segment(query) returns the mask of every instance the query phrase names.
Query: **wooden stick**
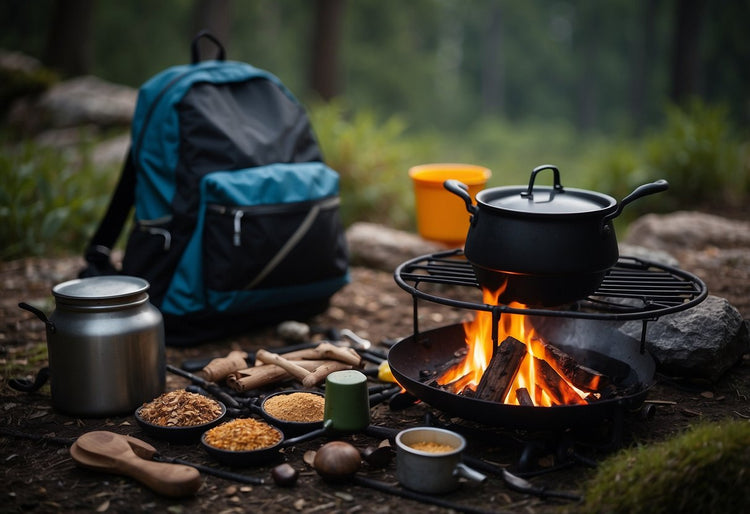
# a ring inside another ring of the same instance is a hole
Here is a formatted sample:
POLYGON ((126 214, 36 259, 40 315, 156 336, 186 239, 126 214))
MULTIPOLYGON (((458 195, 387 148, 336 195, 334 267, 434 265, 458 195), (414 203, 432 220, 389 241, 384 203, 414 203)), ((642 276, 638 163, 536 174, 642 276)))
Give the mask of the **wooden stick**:
MULTIPOLYGON (((248 368, 234 372, 225 378, 227 385, 235 391, 242 392, 258 388, 284 380, 294 378, 283 368, 274 364, 265 364, 265 365, 248 368)), ((309 361, 299 361, 298 365, 306 369, 311 372, 327 362, 323 361, 309 361)))
POLYGON ((335 371, 351 369, 354 367, 343 362, 332 360, 318 367, 306 377, 302 381, 303 386, 310 388, 315 386, 326 379, 329 374, 335 371))
POLYGON ((210 382, 217 382, 227 377, 230 373, 247 367, 246 357, 248 356, 246 352, 236 350, 231 352, 225 357, 216 358, 211 361, 201 370, 195 374, 210 382))
POLYGON ((527 348, 525 344, 509 335, 503 342, 496 347, 494 353, 477 386, 475 397, 484 400, 496 402, 503 402, 527 353, 527 348))
POLYGON ((352 348, 344 348, 336 346, 328 342, 323 342, 318 345, 315 351, 320 351, 322 357, 339 361, 349 364, 356 367, 362 367, 363 360, 359 354, 352 348))
MULTIPOLYGON (((351 365, 357 367, 361 367, 364 361, 357 352, 350 348, 341 348, 327 342, 323 342, 316 347, 290 352, 283 354, 284 359, 291 361, 310 359, 316 360, 325 359, 337 360, 351 365)), ((256 355, 256 366, 262 365, 266 362, 256 355)))
POLYGON ((263 349, 259 349, 256 353, 256 358, 266 363, 276 364, 278 366, 286 370, 290 374, 301 381, 310 374, 310 371, 291 361, 277 354, 269 352, 263 349))

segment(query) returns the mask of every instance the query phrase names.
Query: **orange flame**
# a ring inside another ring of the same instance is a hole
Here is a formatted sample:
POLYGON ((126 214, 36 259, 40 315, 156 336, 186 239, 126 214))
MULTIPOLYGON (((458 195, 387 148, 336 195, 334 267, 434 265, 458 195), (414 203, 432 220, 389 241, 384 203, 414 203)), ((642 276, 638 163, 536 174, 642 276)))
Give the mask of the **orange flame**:
MULTIPOLYGON (((545 406, 579 404, 586 404, 586 392, 578 388, 565 378, 556 361, 547 354, 542 338, 536 331, 526 315, 505 313, 500 316, 497 339, 500 345, 509 336, 526 344, 527 352, 502 403, 520 405, 516 391, 522 388, 527 390, 534 406, 545 406)), ((464 323, 464 327, 468 352, 463 360, 449 369, 437 380, 440 385, 448 385, 454 392, 459 393, 467 389, 475 390, 490 363, 493 353, 492 328, 492 313, 488 311, 477 311, 474 320, 464 323)), ((484 289, 483 294, 484 303, 495 306, 501 291, 494 292, 484 289)), ((525 308, 522 304, 513 302, 508 305, 513 308, 525 308)), ((590 384, 594 389, 597 384, 590 384)))

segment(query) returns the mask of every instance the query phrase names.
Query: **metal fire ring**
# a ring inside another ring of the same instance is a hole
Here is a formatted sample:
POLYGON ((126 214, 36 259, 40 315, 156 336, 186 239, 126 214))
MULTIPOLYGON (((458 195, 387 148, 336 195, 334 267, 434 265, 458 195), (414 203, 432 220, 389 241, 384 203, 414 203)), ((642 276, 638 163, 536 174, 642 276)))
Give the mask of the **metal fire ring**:
POLYGON ((412 295, 415 305, 415 318, 417 300, 421 299, 457 308, 490 311, 496 319, 503 313, 605 320, 654 320, 664 315, 686 310, 699 304, 707 297, 708 291, 703 281, 695 275, 673 267, 633 257, 621 256, 618 261, 607 273, 602 283, 595 293, 564 308, 518 308, 505 305, 493 305, 478 301, 466 301, 445 296, 440 288, 435 292, 425 290, 432 285, 454 286, 480 289, 472 266, 465 257, 461 248, 422 256, 406 261, 397 267, 394 273, 395 283, 412 295))

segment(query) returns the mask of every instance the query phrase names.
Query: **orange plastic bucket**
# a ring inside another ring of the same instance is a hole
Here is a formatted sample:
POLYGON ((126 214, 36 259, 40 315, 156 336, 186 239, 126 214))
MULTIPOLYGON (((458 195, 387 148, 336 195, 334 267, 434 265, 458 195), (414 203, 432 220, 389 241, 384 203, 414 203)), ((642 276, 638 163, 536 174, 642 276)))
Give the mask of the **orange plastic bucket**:
POLYGON ((463 200, 443 188, 443 181, 454 178, 467 185, 472 198, 484 188, 492 172, 487 168, 477 165, 454 163, 436 163, 415 166, 409 169, 409 175, 413 181, 415 197, 417 226, 419 233, 423 238, 441 242, 453 246, 463 246, 469 227, 470 215, 463 200))

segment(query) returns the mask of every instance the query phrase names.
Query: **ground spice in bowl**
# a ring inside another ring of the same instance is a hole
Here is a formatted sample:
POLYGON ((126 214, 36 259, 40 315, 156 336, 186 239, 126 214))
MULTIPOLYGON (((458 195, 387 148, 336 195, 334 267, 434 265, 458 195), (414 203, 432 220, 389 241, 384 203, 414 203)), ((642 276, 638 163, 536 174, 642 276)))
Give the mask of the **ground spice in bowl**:
POLYGON ((451 445, 434 442, 419 441, 408 445, 410 447, 416 450, 432 453, 444 453, 453 451, 457 448, 451 445))
POLYGON ((282 438, 281 432, 267 423, 250 418, 239 418, 221 424, 207 431, 203 437, 204 442, 214 448, 229 451, 251 451, 271 447, 281 442, 282 438))
POLYGON ((203 425, 219 418, 223 412, 221 404, 214 400, 205 396, 181 389, 165 393, 150 402, 144 404, 138 411, 138 415, 145 421, 152 424, 167 427, 183 427, 203 425))
POLYGON ((263 404, 263 408, 267 414, 279 420, 290 422, 311 423, 323 421, 325 400, 323 396, 315 393, 299 392, 277 394, 267 398, 263 404))

